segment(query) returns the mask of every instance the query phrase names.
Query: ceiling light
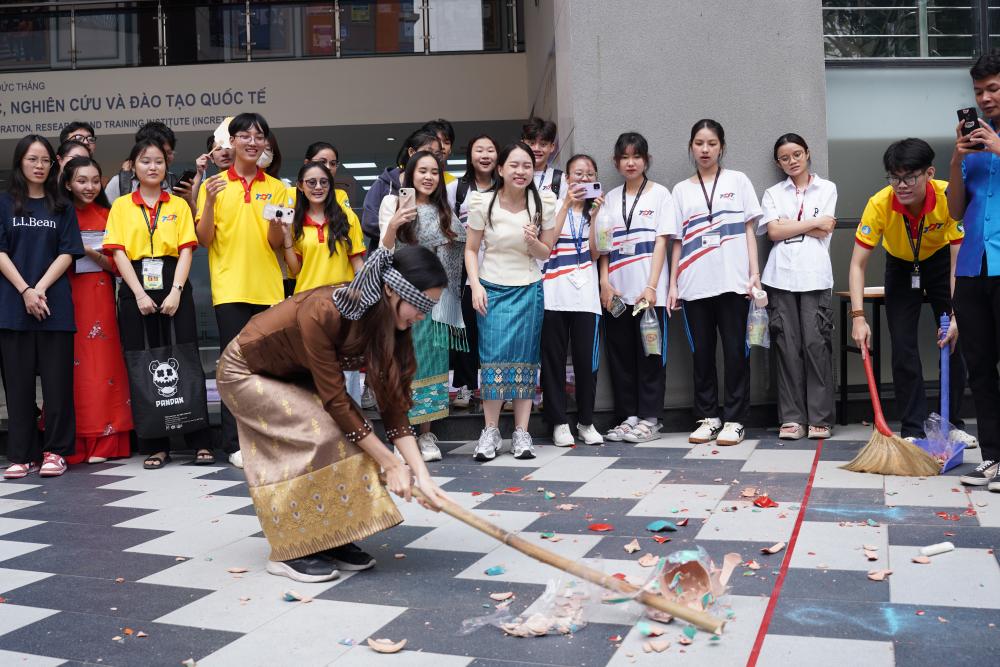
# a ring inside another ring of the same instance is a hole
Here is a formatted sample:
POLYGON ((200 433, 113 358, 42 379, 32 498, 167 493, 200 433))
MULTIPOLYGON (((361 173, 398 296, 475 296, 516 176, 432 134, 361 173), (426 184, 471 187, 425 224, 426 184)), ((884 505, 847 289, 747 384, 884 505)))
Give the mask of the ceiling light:
POLYGON ((346 168, 351 169, 372 169, 377 168, 376 163, 372 162, 353 162, 351 163, 343 163, 339 166, 346 168))

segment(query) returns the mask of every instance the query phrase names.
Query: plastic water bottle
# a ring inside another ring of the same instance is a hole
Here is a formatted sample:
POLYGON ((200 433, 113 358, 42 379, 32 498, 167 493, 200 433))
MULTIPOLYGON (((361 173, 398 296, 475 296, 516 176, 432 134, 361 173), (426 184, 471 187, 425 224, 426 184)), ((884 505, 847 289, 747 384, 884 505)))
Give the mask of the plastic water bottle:
POLYGON ((657 355, 661 354, 662 341, 660 325, 653 308, 647 308, 642 317, 640 324, 640 332, 643 340, 644 352, 646 356, 657 355))
POLYGON ((755 304, 752 308, 748 318, 747 329, 747 345, 768 348, 770 344, 769 335, 769 317, 766 308, 759 307, 755 304))

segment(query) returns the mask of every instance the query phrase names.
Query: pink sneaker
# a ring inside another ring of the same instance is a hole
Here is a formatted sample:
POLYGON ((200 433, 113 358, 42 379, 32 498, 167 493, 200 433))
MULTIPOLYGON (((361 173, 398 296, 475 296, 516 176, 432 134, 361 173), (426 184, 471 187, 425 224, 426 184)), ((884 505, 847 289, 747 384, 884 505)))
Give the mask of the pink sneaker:
POLYGON ((43 461, 39 473, 41 477, 53 477, 60 476, 66 472, 67 464, 62 456, 49 452, 43 453, 43 461))
POLYGON ((7 467, 3 475, 4 479, 20 479, 26 477, 27 475, 38 471, 37 465, 33 462, 29 463, 14 463, 7 467))

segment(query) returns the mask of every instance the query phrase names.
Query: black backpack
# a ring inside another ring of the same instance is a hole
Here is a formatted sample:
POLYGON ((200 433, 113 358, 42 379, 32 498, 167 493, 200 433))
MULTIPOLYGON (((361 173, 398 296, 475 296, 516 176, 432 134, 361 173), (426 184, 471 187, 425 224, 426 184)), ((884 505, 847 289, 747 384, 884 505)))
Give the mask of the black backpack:
MULTIPOLYGON (((134 177, 134 171, 130 170, 123 170, 118 173, 119 196, 123 196, 132 192, 132 181, 134 177)), ((174 186, 179 182, 177 176, 168 171, 165 179, 168 186, 167 190, 172 192, 174 186)))

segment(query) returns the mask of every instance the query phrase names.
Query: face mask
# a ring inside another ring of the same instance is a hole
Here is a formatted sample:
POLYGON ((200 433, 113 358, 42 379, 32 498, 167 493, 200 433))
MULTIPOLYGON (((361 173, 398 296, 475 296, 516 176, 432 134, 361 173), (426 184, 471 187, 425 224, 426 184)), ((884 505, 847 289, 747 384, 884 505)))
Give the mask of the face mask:
POLYGON ((267 150, 263 150, 257 162, 257 166, 263 169, 268 168, 271 164, 273 160, 273 154, 267 150))

